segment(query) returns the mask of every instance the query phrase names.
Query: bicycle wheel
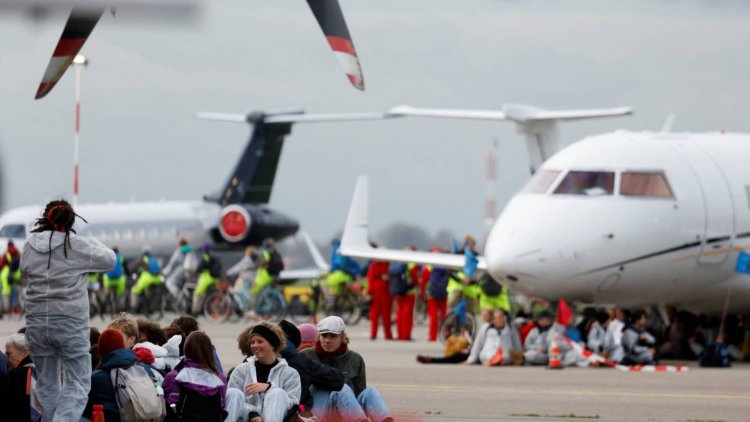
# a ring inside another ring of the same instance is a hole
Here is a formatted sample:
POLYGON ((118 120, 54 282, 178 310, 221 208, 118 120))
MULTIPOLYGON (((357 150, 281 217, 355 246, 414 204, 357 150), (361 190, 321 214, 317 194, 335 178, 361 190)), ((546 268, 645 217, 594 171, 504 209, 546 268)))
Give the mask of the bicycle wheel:
POLYGON ((462 327, 466 330, 468 335, 473 338, 476 331, 476 321, 474 315, 470 313, 466 313, 465 323, 461 327, 458 316, 455 312, 451 311, 446 316, 443 322, 440 326, 438 334, 440 342, 444 343, 446 339, 452 335, 459 333, 462 327))
POLYGON ((274 288, 265 288, 256 301, 255 312, 257 315, 266 320, 279 321, 284 318, 286 307, 286 302, 281 292, 274 288))
POLYGON ((352 325, 357 315, 358 309, 357 303, 354 297, 348 294, 344 294, 344 295, 336 297, 333 307, 330 310, 329 315, 336 315, 342 318, 347 325, 352 325))
POLYGON ((222 322, 227 320, 232 317, 233 312, 231 300, 228 296, 221 292, 214 292, 208 296, 204 302, 204 315, 209 321, 216 322, 222 322))
POLYGON ((309 322, 312 320, 317 310, 317 301, 314 299, 312 294, 307 292, 292 296, 287 308, 287 312, 290 318, 294 323, 299 324, 309 322))

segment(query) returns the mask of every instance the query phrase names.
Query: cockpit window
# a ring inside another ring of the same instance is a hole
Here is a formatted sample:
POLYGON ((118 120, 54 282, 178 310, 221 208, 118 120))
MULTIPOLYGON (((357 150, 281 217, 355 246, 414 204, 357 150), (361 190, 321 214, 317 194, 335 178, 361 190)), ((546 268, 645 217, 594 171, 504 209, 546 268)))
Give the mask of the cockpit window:
POLYGON ((537 194, 542 194, 547 192, 560 173, 560 170, 541 170, 534 175, 527 184, 522 191, 522 193, 537 194))
POLYGON ((26 230, 24 225, 20 224, 9 224, 11 225, 6 225, 0 228, 0 238, 5 238, 26 239, 26 230))
POLYGON ((569 171, 555 190, 553 194, 564 194, 593 196, 606 195, 612 195, 614 190, 615 172, 591 171, 569 171))
POLYGON ((623 172, 621 178, 621 186, 620 190, 622 195, 627 196, 662 197, 672 197, 673 194, 664 174, 661 172, 623 172))

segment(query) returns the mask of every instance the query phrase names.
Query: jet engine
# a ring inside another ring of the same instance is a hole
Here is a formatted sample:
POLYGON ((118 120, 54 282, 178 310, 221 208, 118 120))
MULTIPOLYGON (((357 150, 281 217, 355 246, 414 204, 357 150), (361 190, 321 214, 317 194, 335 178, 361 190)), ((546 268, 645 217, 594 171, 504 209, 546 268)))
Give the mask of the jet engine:
POLYGON ((280 240, 296 233, 299 225, 297 221, 265 206, 253 204, 231 204, 222 209, 220 216, 218 227, 219 238, 217 240, 236 245, 260 245, 264 239, 269 238, 280 240))

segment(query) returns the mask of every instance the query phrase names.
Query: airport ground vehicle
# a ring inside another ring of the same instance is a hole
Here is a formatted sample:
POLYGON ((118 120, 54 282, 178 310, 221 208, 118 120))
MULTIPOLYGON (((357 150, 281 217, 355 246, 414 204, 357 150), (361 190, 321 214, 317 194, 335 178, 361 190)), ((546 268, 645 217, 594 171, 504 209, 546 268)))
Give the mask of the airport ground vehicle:
POLYGON ((355 325, 365 315, 366 303, 363 299, 361 283, 357 281, 344 285, 337 294, 328 295, 323 293, 321 282, 316 280, 311 285, 310 290, 293 296, 290 300, 288 311, 290 318, 297 323, 315 321, 320 312, 325 316, 333 315, 340 316, 347 325, 355 325))

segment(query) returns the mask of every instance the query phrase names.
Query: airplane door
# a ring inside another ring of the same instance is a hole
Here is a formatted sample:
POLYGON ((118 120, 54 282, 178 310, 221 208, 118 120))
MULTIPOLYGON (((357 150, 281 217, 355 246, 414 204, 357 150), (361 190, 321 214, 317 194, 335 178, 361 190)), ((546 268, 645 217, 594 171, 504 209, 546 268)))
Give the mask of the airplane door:
POLYGON ((696 263, 706 265, 715 265, 724 264, 730 255, 735 236, 734 199, 728 185, 728 181, 723 171, 709 154, 707 150, 696 142, 687 140, 678 145, 677 149, 690 167, 700 189, 704 212, 704 228, 700 251, 696 263))

